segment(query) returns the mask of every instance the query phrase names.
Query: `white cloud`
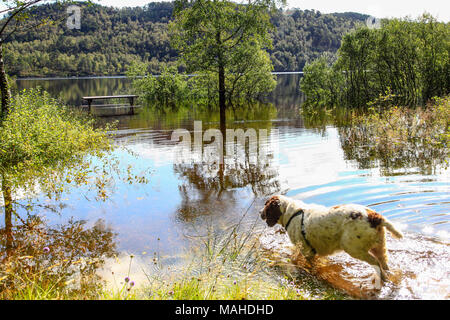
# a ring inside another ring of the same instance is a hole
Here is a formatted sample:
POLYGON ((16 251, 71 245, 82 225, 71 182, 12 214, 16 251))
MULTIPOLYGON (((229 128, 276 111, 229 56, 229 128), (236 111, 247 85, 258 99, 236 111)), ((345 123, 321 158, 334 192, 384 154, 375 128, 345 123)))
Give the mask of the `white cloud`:
POLYGON ((430 0, 426 1, 418 0, 399 1, 383 0, 369 0, 365 1, 353 0, 342 0, 338 1, 322 0, 288 0, 288 7, 296 7, 302 9, 313 9, 318 10, 324 13, 339 12, 345 12, 349 11, 362 13, 372 15, 379 18, 392 17, 404 17, 408 15, 415 18, 425 12, 429 12, 435 16, 440 20, 448 22, 450 19, 450 2, 447 2, 439 0, 430 0))
MULTIPOLYGON (((390 17, 404 17, 408 15, 414 18, 420 15, 425 11, 431 13, 439 19, 446 22, 450 21, 450 2, 439 0, 427 0, 429 1, 417 0, 396 1, 388 0, 367 0, 363 1, 357 0, 342 0, 338 1, 332 0, 287 0, 288 7, 292 8, 294 7, 302 9, 314 9, 323 13, 340 12, 345 12, 352 11, 372 15, 379 18, 390 17)), ((108 6, 123 7, 143 6, 152 1, 144 0, 96 0, 97 3, 108 6)), ((160 1, 171 1, 169 0, 157 0, 160 1)))

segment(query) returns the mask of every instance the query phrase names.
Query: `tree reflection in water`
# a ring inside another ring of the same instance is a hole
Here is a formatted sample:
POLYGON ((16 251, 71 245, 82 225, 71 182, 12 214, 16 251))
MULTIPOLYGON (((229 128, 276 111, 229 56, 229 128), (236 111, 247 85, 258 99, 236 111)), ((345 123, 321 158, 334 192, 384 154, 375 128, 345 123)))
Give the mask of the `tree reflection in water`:
MULTIPOLYGON (((374 113, 357 109, 353 110, 338 108, 326 111, 320 110, 313 112, 302 112, 303 121, 306 128, 313 129, 326 132, 328 126, 337 127, 341 147, 344 152, 345 160, 356 161, 359 169, 367 169, 378 168, 381 176, 392 176, 410 173, 414 174, 433 175, 448 164, 449 149, 447 144, 439 137, 446 129, 445 121, 439 121, 442 117, 435 107, 431 106, 425 109, 391 108, 379 113, 374 113)), ((448 107, 444 111, 448 113, 448 107)))
POLYGON ((222 135, 220 139, 210 137, 207 130, 202 129, 201 134, 203 145, 199 148, 190 148, 178 154, 177 160, 174 164, 174 170, 182 182, 179 187, 182 200, 178 210, 178 218, 184 221, 189 221, 200 216, 210 215, 216 212, 225 215, 236 210, 236 204, 242 203, 249 194, 255 197, 262 197, 280 191, 280 185, 276 163, 276 145, 277 141, 276 130, 271 130, 272 106, 269 106, 265 118, 260 121, 236 121, 228 123, 226 128, 216 129, 217 133, 222 135), (245 133, 256 132, 257 137, 255 145, 247 140, 234 139, 227 142, 227 129, 241 129, 245 133))
POLYGON ((360 169, 379 168, 381 176, 392 176, 402 174, 411 174, 434 175, 448 164, 449 148, 440 136, 446 129, 448 133, 448 125, 435 118, 440 116, 433 109, 423 110, 401 109, 395 108, 379 115, 368 115, 365 121, 358 120, 350 126, 342 126, 338 128, 341 146, 347 160, 356 160, 360 169))

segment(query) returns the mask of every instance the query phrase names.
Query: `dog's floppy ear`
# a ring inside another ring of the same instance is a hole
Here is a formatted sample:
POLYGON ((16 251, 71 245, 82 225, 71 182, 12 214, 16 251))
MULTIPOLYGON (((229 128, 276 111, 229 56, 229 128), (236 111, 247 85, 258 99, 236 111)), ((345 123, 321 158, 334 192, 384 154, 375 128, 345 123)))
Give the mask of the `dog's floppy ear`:
POLYGON ((278 221, 282 214, 280 207, 280 200, 277 196, 273 196, 268 200, 266 201, 265 206, 263 212, 263 219, 265 218, 266 222, 269 227, 273 227, 278 221))

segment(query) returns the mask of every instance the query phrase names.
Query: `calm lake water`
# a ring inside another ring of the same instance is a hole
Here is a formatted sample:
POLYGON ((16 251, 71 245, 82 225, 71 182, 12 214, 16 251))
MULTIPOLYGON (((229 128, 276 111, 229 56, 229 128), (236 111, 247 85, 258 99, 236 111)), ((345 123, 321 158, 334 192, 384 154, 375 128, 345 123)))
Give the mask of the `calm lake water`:
MULTIPOLYGON (((119 251, 138 256, 143 266, 151 260, 150 253, 157 252, 166 258, 168 263, 176 263, 178 255, 191 236, 204 233, 208 225, 220 226, 238 221, 245 214, 244 224, 258 220, 258 212, 269 195, 280 193, 307 202, 329 206, 346 203, 357 203, 369 206, 399 225, 407 237, 403 240, 388 239, 390 262, 400 274, 396 283, 383 289, 377 298, 429 298, 448 299, 450 291, 449 249, 450 239, 450 171, 438 161, 425 162, 405 161, 402 167, 390 166, 390 162, 364 155, 364 145, 351 144, 347 139, 345 126, 336 126, 303 118, 298 111, 304 99, 299 92, 300 75, 279 75, 279 85, 269 99, 274 105, 254 109, 242 114, 229 113, 227 129, 254 129, 258 134, 267 133, 258 142, 258 150, 266 149, 264 156, 255 160, 251 151, 240 148, 243 156, 225 157, 225 166, 211 165, 211 159, 200 152, 180 153, 171 137, 175 129, 187 129, 194 141, 195 133, 204 135, 207 129, 218 128, 218 114, 193 109, 163 114, 155 111, 145 110, 138 115, 101 119, 105 121, 119 120, 119 128, 114 134, 116 143, 133 151, 134 157, 119 148, 116 153, 123 161, 124 166, 132 163, 138 171, 150 168, 149 184, 143 185, 116 184, 113 196, 106 203, 87 200, 77 189, 65 197, 63 216, 53 216, 48 212, 48 220, 52 223, 62 223, 70 217, 87 220, 92 224, 101 218, 118 233, 117 242, 119 251), (194 128, 194 120, 202 121, 202 129, 194 128)), ((16 82, 19 89, 40 86, 72 105, 80 105, 82 96, 130 93, 130 81, 122 78, 106 79, 24 80, 16 82)), ((331 258, 331 264, 345 266, 347 278, 356 281, 373 271, 369 266, 354 262, 342 255, 331 258)), ((261 221, 261 233, 265 230, 261 221)))

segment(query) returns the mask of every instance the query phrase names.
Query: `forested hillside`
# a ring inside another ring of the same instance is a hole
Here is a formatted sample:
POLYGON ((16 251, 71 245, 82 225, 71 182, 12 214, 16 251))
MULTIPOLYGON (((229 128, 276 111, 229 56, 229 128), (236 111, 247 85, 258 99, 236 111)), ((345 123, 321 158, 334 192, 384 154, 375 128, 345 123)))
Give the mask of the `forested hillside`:
MULTIPOLYGON (((151 72, 158 73, 161 62, 172 64, 175 63, 177 52, 171 48, 168 33, 168 23, 172 17, 173 3, 169 2, 150 3, 144 7, 118 9, 99 5, 82 6, 81 30, 69 30, 66 25, 66 9, 56 4, 44 5, 34 8, 32 17, 28 23, 32 25, 44 17, 49 17, 55 23, 38 28, 17 32, 5 44, 5 60, 8 73, 13 76, 23 77, 38 76, 69 76, 114 75, 124 74, 130 64, 135 60, 150 61, 151 72)), ((337 53, 342 35, 364 22, 368 16, 356 13, 322 14, 316 11, 304 10, 280 11, 271 18, 276 29, 273 33, 273 49, 269 50, 276 71, 301 71, 306 63, 315 59, 323 52, 337 53)))

